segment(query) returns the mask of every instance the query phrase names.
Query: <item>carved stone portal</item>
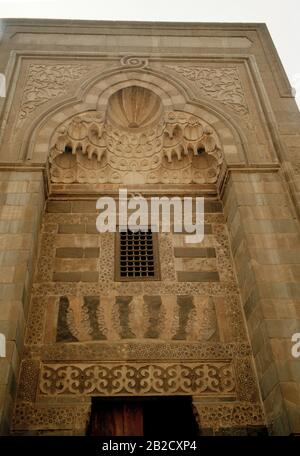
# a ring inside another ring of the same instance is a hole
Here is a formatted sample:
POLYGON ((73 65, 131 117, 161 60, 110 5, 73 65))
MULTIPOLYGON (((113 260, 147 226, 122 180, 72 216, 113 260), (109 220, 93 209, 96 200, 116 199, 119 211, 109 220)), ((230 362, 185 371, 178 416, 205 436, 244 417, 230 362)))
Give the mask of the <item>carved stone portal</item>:
POLYGON ((207 123, 194 115, 179 111, 165 112, 159 97, 151 91, 141 87, 131 86, 113 93, 108 102, 106 112, 94 111, 84 112, 67 120, 57 128, 52 138, 50 150, 50 165, 51 181, 55 183, 107 183, 144 184, 167 183, 194 183, 203 184, 216 182, 219 174, 223 156, 217 135, 207 123))

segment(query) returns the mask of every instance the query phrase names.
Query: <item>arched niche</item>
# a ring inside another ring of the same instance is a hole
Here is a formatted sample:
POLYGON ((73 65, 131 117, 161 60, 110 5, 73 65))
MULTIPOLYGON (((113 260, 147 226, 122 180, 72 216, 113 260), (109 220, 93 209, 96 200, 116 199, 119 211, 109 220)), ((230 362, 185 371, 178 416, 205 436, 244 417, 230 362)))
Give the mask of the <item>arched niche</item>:
POLYGON ((131 87, 138 87, 151 92, 159 98, 164 113, 183 113, 191 118, 198 119, 204 128, 209 127, 215 136, 218 147, 222 150, 222 160, 225 164, 247 164, 246 155, 247 143, 239 127, 235 125, 232 119, 228 118, 228 114, 217 109, 206 101, 202 102, 191 100, 186 90, 178 81, 174 82, 170 77, 168 81, 165 75, 160 74, 156 71, 130 69, 125 71, 115 72, 111 74, 107 74, 101 78, 85 84, 85 90, 81 91, 81 98, 74 101, 74 97, 61 103, 35 121, 23 143, 21 152, 28 163, 46 163, 51 157, 50 151, 53 146, 53 139, 59 128, 78 116, 82 116, 86 113, 100 113, 105 118, 109 99, 113 94, 131 87))

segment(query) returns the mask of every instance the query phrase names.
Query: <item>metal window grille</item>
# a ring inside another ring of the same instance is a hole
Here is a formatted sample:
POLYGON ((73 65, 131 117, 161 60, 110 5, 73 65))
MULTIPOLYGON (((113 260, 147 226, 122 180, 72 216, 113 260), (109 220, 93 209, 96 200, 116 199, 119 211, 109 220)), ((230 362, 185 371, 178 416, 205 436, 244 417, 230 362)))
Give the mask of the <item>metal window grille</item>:
POLYGON ((157 235, 149 229, 134 231, 128 229, 124 229, 117 233, 117 252, 118 250, 116 276, 117 280, 129 280, 159 280, 157 235))

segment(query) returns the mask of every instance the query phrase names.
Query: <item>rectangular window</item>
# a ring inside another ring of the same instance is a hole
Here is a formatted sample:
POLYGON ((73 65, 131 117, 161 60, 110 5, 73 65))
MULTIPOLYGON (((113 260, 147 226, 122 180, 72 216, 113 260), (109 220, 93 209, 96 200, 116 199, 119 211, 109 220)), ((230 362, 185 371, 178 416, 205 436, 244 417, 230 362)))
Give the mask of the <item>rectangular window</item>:
POLYGON ((159 264, 158 257, 157 234, 152 232, 150 229, 141 229, 137 231, 132 231, 126 228, 117 233, 116 238, 116 281, 159 280, 159 264))

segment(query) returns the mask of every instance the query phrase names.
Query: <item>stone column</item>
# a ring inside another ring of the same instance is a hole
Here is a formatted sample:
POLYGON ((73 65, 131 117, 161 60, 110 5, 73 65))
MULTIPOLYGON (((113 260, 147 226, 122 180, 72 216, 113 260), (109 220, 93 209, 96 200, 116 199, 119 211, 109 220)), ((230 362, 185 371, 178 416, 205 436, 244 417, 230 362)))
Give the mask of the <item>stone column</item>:
POLYGON ((19 362, 23 344, 23 339, 29 299, 40 222, 44 204, 43 180, 42 171, 12 171, 0 170, 0 332, 6 337, 6 357, 0 357, 0 436, 8 433, 11 412, 18 374, 19 362))
POLYGON ((293 359, 291 352, 292 343, 291 338, 293 333, 300 332, 300 236, 299 225, 290 202, 285 183, 280 172, 261 173, 231 172, 224 195, 224 203, 235 266, 242 295, 243 305, 257 370, 262 397, 271 434, 282 435, 300 432, 300 359, 293 359))

